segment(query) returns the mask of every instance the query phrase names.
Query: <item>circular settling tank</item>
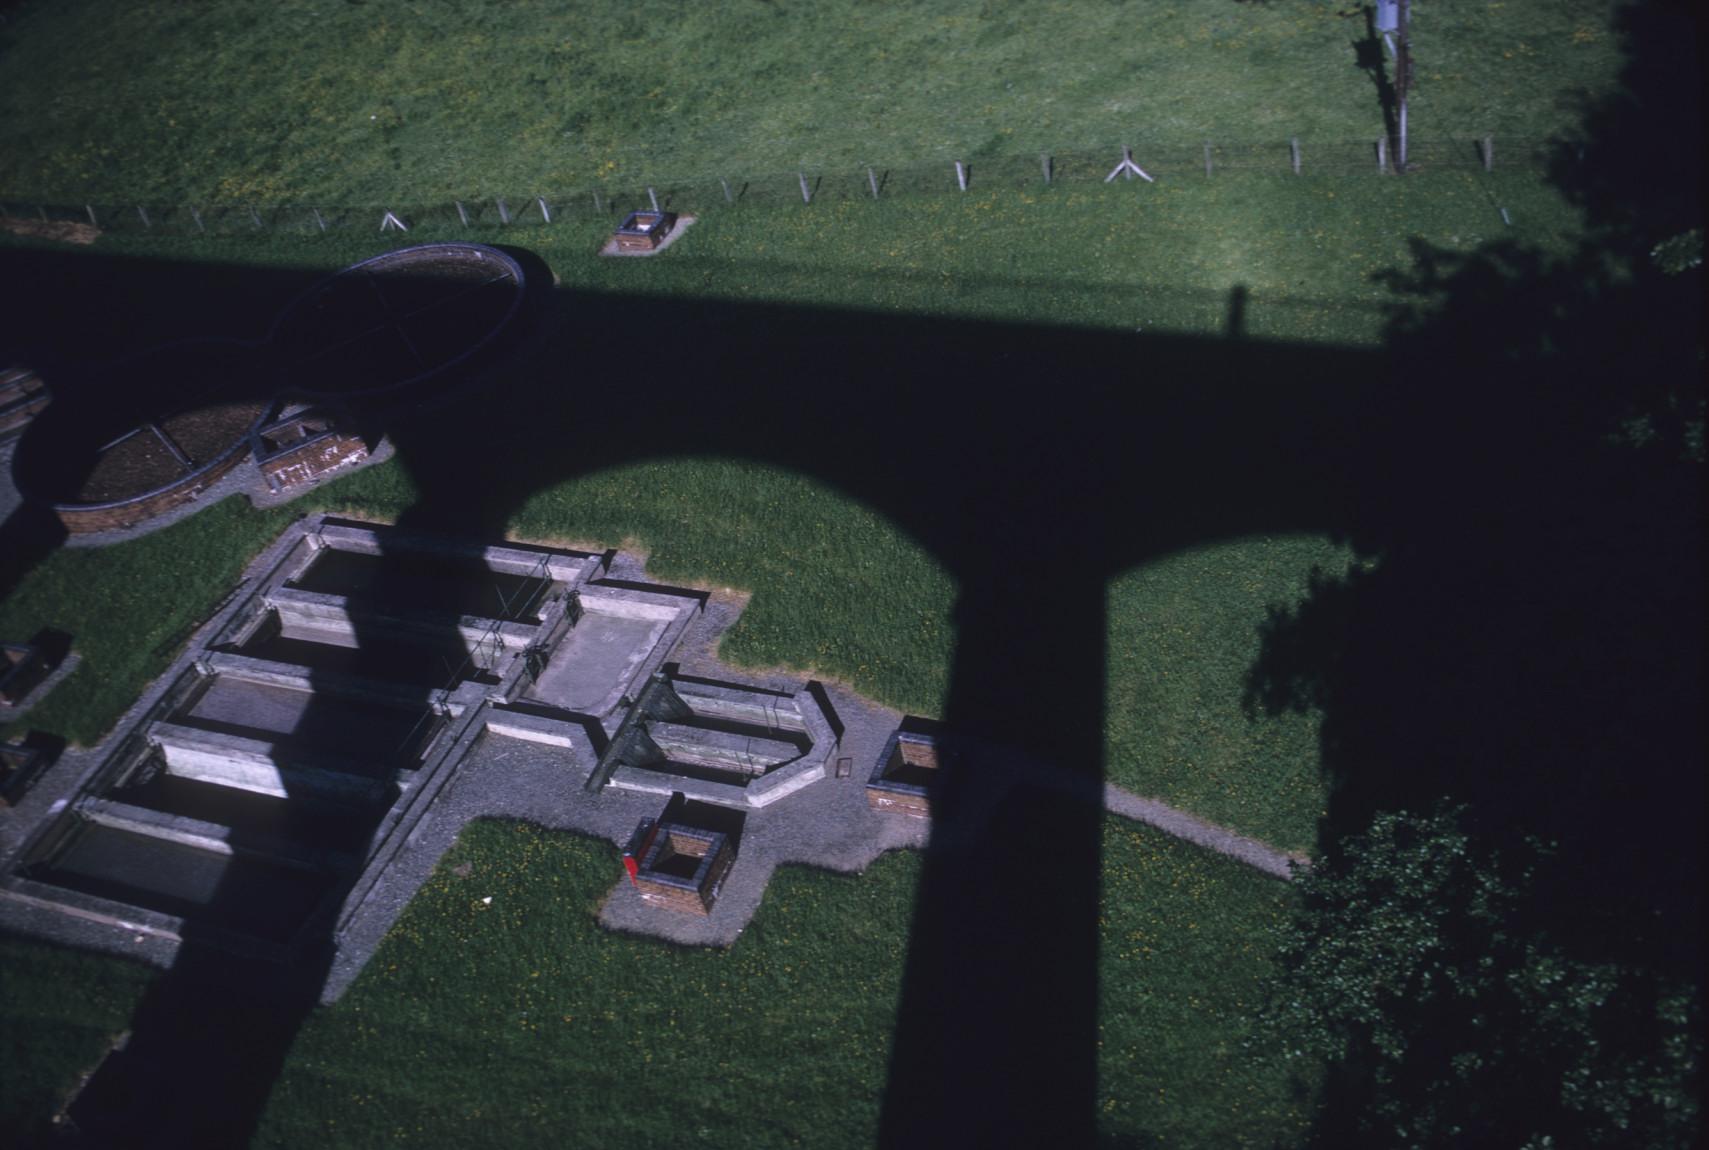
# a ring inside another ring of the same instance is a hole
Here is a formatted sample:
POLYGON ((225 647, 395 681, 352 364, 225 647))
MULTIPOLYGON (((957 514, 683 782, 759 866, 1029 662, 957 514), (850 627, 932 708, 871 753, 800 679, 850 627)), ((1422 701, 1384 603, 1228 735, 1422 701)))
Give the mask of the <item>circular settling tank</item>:
POLYGON ((66 388, 30 426, 13 459, 13 473, 20 492, 51 507, 69 532, 83 533, 132 527, 194 499, 248 456, 250 433, 265 412, 275 382, 250 347, 232 342, 206 341, 169 346, 110 368, 79 386, 66 388))
POLYGON ((509 255, 485 245, 441 242, 400 249, 357 263, 321 281, 284 308, 274 326, 269 342, 289 394, 318 398, 394 400, 408 391, 465 366, 501 342, 522 307, 525 283, 524 270, 509 255))

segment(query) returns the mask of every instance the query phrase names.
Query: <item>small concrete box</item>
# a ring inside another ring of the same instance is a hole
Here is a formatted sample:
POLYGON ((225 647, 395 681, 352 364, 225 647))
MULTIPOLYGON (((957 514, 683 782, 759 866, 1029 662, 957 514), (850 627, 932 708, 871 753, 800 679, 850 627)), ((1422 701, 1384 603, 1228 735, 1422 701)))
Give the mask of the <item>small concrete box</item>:
POLYGON ((635 876, 636 885, 645 901, 675 910, 704 916, 710 913, 734 858, 729 837, 722 833, 661 821, 647 833, 635 876))
POLYGON ((643 210, 630 213, 622 222, 614 233, 619 250, 628 251, 650 251, 656 249, 670 232, 676 221, 675 213, 643 210))
POLYGON ((878 760, 866 786, 868 804, 874 810, 920 817, 931 817, 930 795, 935 783, 940 761, 938 743, 929 736, 899 730, 892 734, 878 760))

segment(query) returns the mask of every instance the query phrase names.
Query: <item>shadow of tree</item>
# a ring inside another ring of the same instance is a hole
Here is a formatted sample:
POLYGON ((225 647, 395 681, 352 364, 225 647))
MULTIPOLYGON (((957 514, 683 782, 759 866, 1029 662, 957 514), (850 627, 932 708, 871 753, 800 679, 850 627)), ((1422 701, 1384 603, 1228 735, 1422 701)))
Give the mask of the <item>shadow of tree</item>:
MULTIPOLYGON (((1537 1000, 1520 1009, 1494 993, 1422 993, 1388 1017, 1411 1045, 1408 1064, 1380 1083, 1372 1073, 1385 1059, 1370 1028, 1351 1024, 1328 1084, 1316 1140, 1326 1146, 1395 1139, 1378 1114, 1461 1124, 1475 1144, 1517 1144, 1547 1131, 1563 1146, 1607 1136, 1634 1076, 1650 1072, 1681 1041, 1688 1066, 1700 1061, 1696 1006, 1681 1017, 1673 1004, 1699 1001, 1703 755, 1701 716, 1703 410, 1700 275, 1666 276, 1644 256, 1657 241, 1695 222, 1694 173, 1662 189, 1642 188, 1633 161, 1658 142, 1629 119, 1687 83, 1677 63, 1679 10, 1658 4, 1625 11, 1635 87, 1587 116, 1586 163, 1556 170, 1593 225, 1580 249, 1557 258, 1508 240, 1466 254, 1412 241, 1413 267, 1383 277, 1400 298, 1387 331, 1395 390, 1374 433, 1395 451, 1361 480, 1351 539, 1362 560, 1345 578, 1316 574, 1304 603, 1270 612, 1245 697, 1253 713, 1320 709, 1323 769, 1331 796, 1320 834, 1330 875, 1383 873, 1345 855, 1386 811, 1425 812, 1450 799, 1482 865, 1520 879, 1497 936, 1472 920, 1465 889, 1442 887, 1436 956, 1449 966, 1495 967, 1490 986, 1523 984, 1541 953, 1604 991, 1575 1024, 1551 1036, 1537 1000), (1573 1088, 1573 1043, 1622 1052, 1595 1097, 1573 1088), (1438 1097, 1448 1080, 1459 1086, 1453 1103, 1438 1097), (1450 1070, 1456 1054, 1479 1070, 1450 1070)), ((1679 1133, 1680 1113, 1661 1104, 1695 1096, 1694 1069, 1685 1081, 1658 1079, 1626 1118, 1664 1143, 1679 1133)), ((1318 929, 1346 911, 1329 900, 1316 908, 1318 929)))

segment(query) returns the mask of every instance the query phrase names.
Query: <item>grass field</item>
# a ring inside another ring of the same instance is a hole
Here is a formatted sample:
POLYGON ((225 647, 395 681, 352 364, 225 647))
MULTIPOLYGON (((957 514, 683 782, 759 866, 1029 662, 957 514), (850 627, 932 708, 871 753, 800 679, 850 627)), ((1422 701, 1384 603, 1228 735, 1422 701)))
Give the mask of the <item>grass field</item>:
MULTIPOLYGON (((470 9, 454 2, 353 4, 306 0, 112 5, 66 1, 26 5, 4 30, 0 76, 0 191, 17 198, 378 202, 561 192, 619 178, 739 176, 817 167, 931 162, 1199 141, 1370 140, 1383 131, 1374 85, 1354 45, 1368 36, 1363 12, 1353 3, 1237 4, 1216 0, 1149 5, 972 0, 894 4, 530 4, 470 9)), ((1410 117, 1416 136, 1546 136, 1575 123, 1577 95, 1606 87, 1620 63, 1607 0, 1536 4, 1423 5, 1413 19, 1418 72, 1410 117)))
MULTIPOLYGON (((857 879, 795 870, 777 876, 753 925, 730 951, 688 950, 604 934, 594 925, 593 910, 619 873, 609 847, 512 824, 481 824, 466 831, 345 1000, 318 1015, 298 1038, 256 1144, 527 1145, 543 1130, 573 1131, 586 1144, 616 1145, 672 1129, 680 1140, 711 1145, 872 1145, 886 1076, 919 857, 888 855, 857 879), (790 1105, 756 1107, 787 1081, 790 1105)), ((1179 1145, 1263 1145, 1304 1121, 1282 1061, 1241 1050, 1269 952, 1268 931, 1287 911, 1287 888, 1166 838, 1113 823, 1107 826, 1100 1091, 1104 1129, 1113 1137, 1162 1138, 1179 1145)))
POLYGON ((50 1144, 51 1121, 80 1077, 98 1063, 117 1036, 126 1029, 137 1001, 155 975, 151 969, 121 960, 86 954, 0 935, 0 1103, 0 1122, 10 1145, 25 1147, 50 1144))
MULTIPOLYGON (((613 1145, 672 1131, 678 1139, 707 1146, 871 1146, 885 1086, 919 856, 889 854, 858 878, 790 868, 776 876, 756 920, 730 951, 689 949, 607 934, 595 925, 596 906, 622 873, 610 846, 515 823, 474 823, 446 856, 349 994, 315 1014, 299 1035, 271 1097, 255 1146, 535 1145, 548 1130, 590 1145, 613 1145), (789 1082, 789 1106, 755 1105, 789 1082)), ((1105 824, 1099 1070, 1100 1131, 1111 1140, 1186 1146, 1268 1146, 1293 1137, 1309 1120, 1310 1079, 1296 1079, 1292 1062, 1244 1045, 1290 891, 1274 881, 1156 833, 1111 820, 1105 824)), ((31 1136, 77 1076, 98 1060, 147 982, 148 972, 118 960, 68 955, 34 944, 0 940, 9 975, 0 992, 0 1022, 10 1043, 0 1081, 0 1115, 31 1136)))
MULTIPOLYGON (((796 203, 783 196, 707 211, 664 259, 602 262, 591 255, 612 221, 570 215, 550 227, 412 232, 407 242, 456 236, 533 248, 568 290, 678 301, 727 300, 1202 336, 1228 336, 1232 293, 1247 292, 1242 335, 1279 341, 1380 347, 1392 298, 1378 276, 1411 265, 1410 239, 1464 252, 1505 237, 1556 250, 1576 236, 1578 218, 1533 171, 1430 168, 1402 180, 1312 163, 1318 141, 1369 141, 1383 130, 1375 85, 1356 59, 1366 25, 1351 3, 1003 3, 498 6, 475 17, 457 3, 36 3, 0 24, 0 201, 413 203, 859 166, 975 163, 972 191, 796 203), (1307 174, 1172 172, 1154 185, 1064 181, 1049 189, 981 180, 981 173, 1051 152, 1286 140, 1306 141, 1307 174)), ((345 1001, 312 1017, 276 1086, 258 1145, 522 1144, 552 1126, 595 1145, 672 1135, 715 1144, 872 1144, 920 859, 889 855, 858 880, 794 871, 779 875, 755 923, 731 952, 687 951, 601 934, 589 912, 615 877, 607 847, 493 823, 467 832, 345 1001), (788 1111, 752 1103, 792 1084, 788 1111)), ((801 475, 702 458, 599 472, 539 493, 510 520, 514 536, 639 546, 656 576, 740 588, 753 599, 722 651, 738 663, 817 670, 902 709, 931 714, 942 705, 953 647, 953 580, 893 523, 801 475)), ((1114 821, 1105 828, 1100 1131, 1115 1145, 1292 1145, 1309 1120, 1309 1083, 1242 1043, 1289 889, 1179 843, 1114 821)), ((1312 848, 1322 798, 1315 715, 1253 718, 1242 701, 1265 614, 1298 601, 1312 569, 1345 570, 1348 552, 1320 535, 1231 539, 1124 572, 1109 585, 1108 777, 1287 848, 1312 848)), ((322 507, 391 518, 415 497, 401 468, 384 465, 329 486, 288 511, 261 514, 228 502, 154 537, 97 552, 59 550, 0 605, 0 634, 70 630, 86 663, 29 721, 84 743, 104 732, 291 514, 322 507)), ((1608 0, 1421 6, 1414 18, 1414 134, 1536 139, 1573 127, 1581 100, 1610 89, 1621 62, 1608 0)), ((148 975, 131 965, 0 939, 0 1125, 30 1134, 125 1020, 148 975)), ((111 233, 96 253, 209 264, 333 269, 401 241, 356 232, 202 240, 111 233)))
POLYGON ((333 268, 406 242, 467 238, 526 247, 545 258, 565 289, 679 298, 735 300, 1114 329, 1218 335, 1226 332, 1230 292, 1238 286, 1248 292, 1244 331, 1251 336, 1301 342, 1372 345, 1380 341, 1391 294, 1376 277, 1411 264, 1414 237, 1447 251, 1469 251, 1488 241, 1511 239, 1558 251, 1578 233, 1578 217, 1535 172, 1499 169, 1491 174, 1444 168, 1398 180, 1371 173, 1286 175, 1235 173, 1106 186, 1100 183, 910 196, 884 200, 737 206, 705 211, 661 259, 612 261, 594 257, 614 220, 573 217, 552 224, 507 228, 422 227, 402 238, 377 231, 203 239, 124 233, 102 237, 99 249, 141 257, 249 265, 333 268))

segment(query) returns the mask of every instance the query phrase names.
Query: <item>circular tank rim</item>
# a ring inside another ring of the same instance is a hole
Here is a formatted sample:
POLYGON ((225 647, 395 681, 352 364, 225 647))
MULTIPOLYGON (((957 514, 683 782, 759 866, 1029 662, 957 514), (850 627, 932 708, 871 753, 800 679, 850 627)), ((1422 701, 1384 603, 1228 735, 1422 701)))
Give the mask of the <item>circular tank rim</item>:
POLYGON ((494 260, 514 279, 516 289, 505 315, 477 341, 449 361, 401 380, 375 387, 358 390, 321 390, 297 384, 285 384, 278 394, 321 400, 359 400, 393 395, 448 372, 469 361, 511 327, 522 308, 527 288, 527 277, 518 261, 501 250, 489 245, 460 241, 445 241, 413 245, 384 252, 343 268, 322 278, 299 293, 280 309, 263 342, 268 348, 273 346, 287 320, 308 300, 343 277, 359 273, 366 269, 401 259, 405 266, 424 255, 452 250, 477 253, 481 258, 494 260))
MULTIPOLYGON (((274 406, 277 387, 272 385, 264 394, 256 394, 262 406, 257 415, 231 445, 195 469, 167 483, 138 494, 114 500, 84 501, 42 498, 39 488, 22 469, 33 449, 26 450, 22 438, 10 461, 11 479, 19 494, 58 515, 114 511, 171 493, 209 477, 217 478, 241 461, 242 454, 250 450, 253 436, 274 406)), ((95 368, 103 375, 129 368, 158 356, 205 348, 221 348, 255 352, 263 346, 255 341, 203 336, 183 338, 106 361, 95 368)), ((256 363, 257 371, 267 371, 268 364, 256 363)), ((26 439, 34 426, 24 432, 26 439)))

